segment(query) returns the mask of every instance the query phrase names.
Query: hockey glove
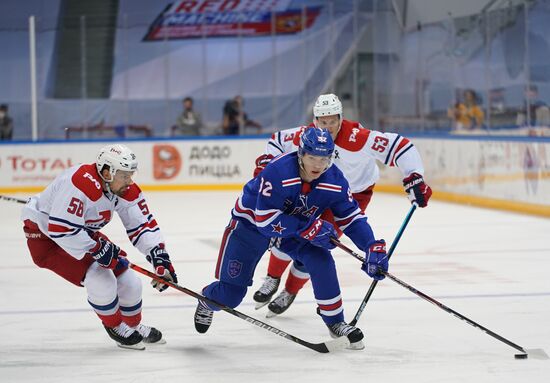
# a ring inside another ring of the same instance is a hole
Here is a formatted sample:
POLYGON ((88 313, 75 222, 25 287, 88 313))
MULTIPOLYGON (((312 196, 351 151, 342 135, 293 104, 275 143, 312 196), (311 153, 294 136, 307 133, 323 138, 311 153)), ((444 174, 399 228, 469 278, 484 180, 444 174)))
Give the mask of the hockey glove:
POLYGON ((125 257, 127 254, 116 245, 105 239, 101 237, 99 237, 95 246, 91 249, 89 253, 100 266, 105 268, 114 269, 119 261, 119 257, 125 257))
MULTIPOLYGON (((147 261, 148 261, 153 265, 155 273, 159 276, 171 282, 177 283, 178 282, 176 273, 172 264, 170 260, 169 256, 164 247, 162 243, 157 246, 151 249, 149 255, 146 256, 147 261)), ((154 288, 161 292, 167 289, 168 285, 162 283, 156 280, 152 280, 151 284, 154 288)))
POLYGON ((369 246, 366 256, 366 258, 362 265, 361 269, 367 273, 370 277, 376 280, 381 280, 385 278, 384 274, 379 273, 379 269, 388 272, 388 257, 386 251, 386 244, 384 240, 377 240, 369 246))
POLYGON ((254 170, 253 175, 254 179, 269 163, 274 157, 273 155, 269 154, 263 154, 257 158, 255 162, 256 167, 254 170))
POLYGON ((335 248, 335 244, 332 243, 331 238, 336 238, 338 237, 337 233, 332 224, 328 222, 318 218, 313 221, 306 229, 298 233, 302 238, 309 241, 316 246, 325 248, 329 250, 335 248))
POLYGON ((408 195, 409 201, 417 203, 419 207, 427 207, 428 201, 432 194, 432 190, 429 186, 425 184, 423 176, 415 172, 403 179, 403 183, 405 191, 408 195))

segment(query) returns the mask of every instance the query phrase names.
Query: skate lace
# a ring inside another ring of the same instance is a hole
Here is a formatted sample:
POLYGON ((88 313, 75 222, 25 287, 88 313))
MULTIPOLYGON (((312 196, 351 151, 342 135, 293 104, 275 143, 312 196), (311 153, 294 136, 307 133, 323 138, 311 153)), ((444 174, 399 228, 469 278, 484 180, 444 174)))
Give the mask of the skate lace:
POLYGON ((196 322, 205 325, 210 325, 212 322, 213 315, 213 311, 204 305, 205 304, 201 301, 199 304, 196 314, 195 319, 196 322))
POLYGON ((294 295, 289 293, 285 290, 284 290, 274 299, 273 303, 279 306, 284 307, 288 305, 294 295))
POLYGON ((271 293, 272 291, 277 289, 279 283, 279 279, 270 277, 271 276, 266 276, 266 277, 263 284, 260 288, 259 291, 263 294, 267 295, 271 293))
POLYGON ((149 326, 144 325, 140 323, 135 328, 135 330, 139 332, 139 333, 143 338, 147 338, 150 334, 151 332, 151 327, 149 326))
POLYGON ((330 330, 335 334, 339 336, 346 336, 348 335, 355 330, 355 327, 348 324, 344 322, 339 322, 330 326, 330 330))
POLYGON ((126 323, 122 322, 121 324, 113 328, 113 331, 120 336, 124 338, 128 338, 131 336, 134 331, 134 329, 128 326, 126 323))

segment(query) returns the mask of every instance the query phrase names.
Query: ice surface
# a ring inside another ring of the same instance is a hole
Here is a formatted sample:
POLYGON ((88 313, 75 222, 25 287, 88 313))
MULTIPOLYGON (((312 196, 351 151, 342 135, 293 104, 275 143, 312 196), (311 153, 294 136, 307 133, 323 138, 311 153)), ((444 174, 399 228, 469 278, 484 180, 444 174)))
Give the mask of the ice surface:
MULTIPOLYGON (((156 292, 144 277, 144 322, 162 330, 168 343, 142 351, 123 350, 115 346, 86 302, 85 290, 74 287, 53 274, 34 265, 27 250, 19 218, 21 205, 0 200, 2 216, 0 236, 0 382, 240 382, 423 382, 550 382, 550 361, 514 359, 515 350, 423 300, 389 280, 379 283, 358 324, 366 334, 366 350, 320 354, 286 340, 223 312, 215 314, 213 325, 206 335, 196 333, 193 326, 195 300, 177 291, 156 292)), ((390 271, 401 279, 522 347, 550 349, 550 220, 546 219, 443 203, 432 200, 429 208, 416 211, 390 262, 390 271)), ((149 192, 149 205, 162 229, 182 285, 196 291, 212 281, 219 243, 237 194, 233 192, 199 192, 163 193, 149 192)), ((319 342, 329 339, 327 330, 317 315, 310 285, 306 285, 290 309, 280 317, 265 319, 266 307, 256 312, 251 297, 265 274, 268 258, 267 254, 259 263, 254 284, 238 309, 310 342, 319 342)), ((377 193, 369 206, 368 215, 376 234, 391 243, 410 206, 404 195, 395 196, 377 193)), ((348 321, 352 318, 371 281, 360 269, 358 261, 339 250, 334 250, 348 321)), ((103 231, 125 249, 133 262, 147 266, 143 257, 130 245, 120 222, 116 219, 103 231)))

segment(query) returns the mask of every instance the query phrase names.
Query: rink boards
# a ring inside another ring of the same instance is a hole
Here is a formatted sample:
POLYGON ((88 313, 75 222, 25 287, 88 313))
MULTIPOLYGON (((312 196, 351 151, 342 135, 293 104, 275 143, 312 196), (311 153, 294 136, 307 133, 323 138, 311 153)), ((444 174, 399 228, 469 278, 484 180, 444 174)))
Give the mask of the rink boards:
MULTIPOLYGON (((521 137, 475 137, 424 136, 411 138, 421 153, 425 166, 426 179, 434 191, 434 198, 455 202, 545 216, 550 216, 550 139, 521 137)), ((251 178, 255 159, 263 152, 267 140, 264 136, 227 139, 222 137, 195 139, 139 140, 125 142, 137 155, 139 162, 138 184, 145 190, 171 191, 186 190, 238 190, 251 178)), ((64 142, 32 143, 25 142, 0 145, 0 192, 4 194, 23 192, 39 192, 61 172, 71 166, 81 163, 92 163, 100 147, 113 141, 85 141, 68 143, 64 142)), ((402 175, 398 170, 381 166, 381 178, 376 187, 378 191, 402 193, 401 181, 402 175)))

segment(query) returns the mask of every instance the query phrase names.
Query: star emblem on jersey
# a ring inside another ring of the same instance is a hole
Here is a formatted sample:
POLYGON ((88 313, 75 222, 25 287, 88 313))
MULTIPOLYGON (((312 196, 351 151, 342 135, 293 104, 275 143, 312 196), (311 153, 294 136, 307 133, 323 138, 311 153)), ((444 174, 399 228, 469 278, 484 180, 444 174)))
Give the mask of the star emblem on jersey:
POLYGON ((281 226, 280 222, 278 222, 278 223, 274 225, 274 224, 271 225, 273 229, 273 232, 275 232, 279 234, 283 234, 282 233, 286 228, 281 226))

